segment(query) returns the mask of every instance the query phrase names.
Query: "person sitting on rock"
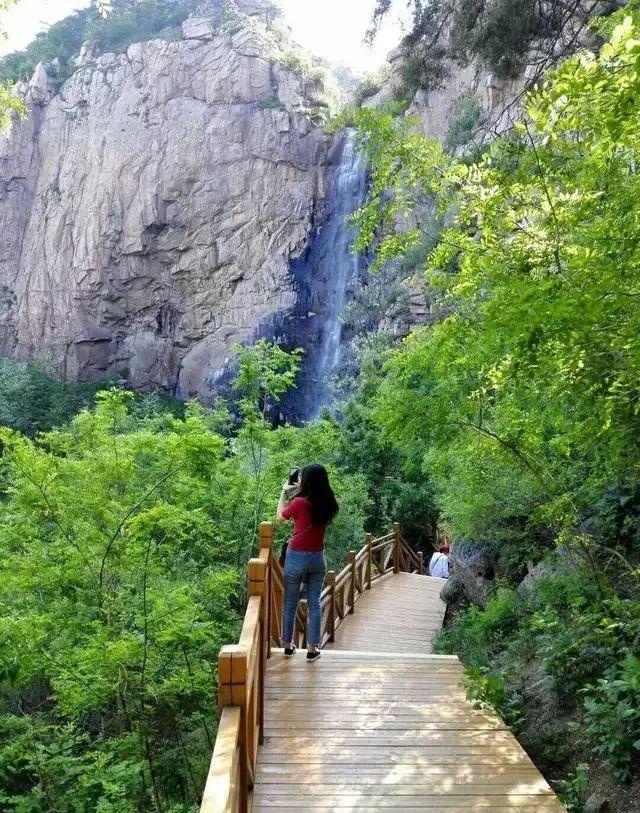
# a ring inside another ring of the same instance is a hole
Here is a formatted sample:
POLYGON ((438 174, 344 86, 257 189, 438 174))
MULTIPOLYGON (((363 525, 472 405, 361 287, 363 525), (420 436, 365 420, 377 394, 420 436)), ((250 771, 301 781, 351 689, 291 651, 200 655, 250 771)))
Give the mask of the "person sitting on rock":
POLYGON ((449 542, 443 542, 438 546, 438 550, 432 555, 429 565, 429 574, 433 577, 446 579, 449 578, 449 562, 450 546, 449 542))

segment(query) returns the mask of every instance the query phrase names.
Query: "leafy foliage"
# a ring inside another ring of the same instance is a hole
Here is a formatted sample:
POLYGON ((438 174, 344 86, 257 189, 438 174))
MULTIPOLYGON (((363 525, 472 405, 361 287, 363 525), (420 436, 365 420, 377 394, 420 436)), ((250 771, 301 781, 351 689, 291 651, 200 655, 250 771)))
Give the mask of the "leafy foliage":
POLYGON ((458 101, 455 108, 453 117, 449 126, 445 141, 445 146, 450 150, 454 151, 459 147, 466 145, 471 139, 481 118, 482 108, 477 98, 473 97, 468 97, 458 101))
POLYGON ((90 404, 97 390, 109 385, 61 381, 49 373, 44 365, 36 363, 17 362, 9 359, 0 358, 0 425, 17 429, 26 434, 33 435, 39 431, 50 429, 69 420, 78 412, 90 404))
POLYGON ((585 710, 583 736, 591 745, 595 752, 604 758, 605 763, 612 767, 617 777, 622 780, 628 779, 633 761, 637 762, 640 749, 640 707, 637 702, 640 697, 640 661, 638 657, 630 653, 622 662, 608 669, 604 678, 600 678, 596 685, 586 689, 584 704, 585 710))
MULTIPOLYGON (((403 40, 404 56, 400 94, 411 97, 417 89, 431 90, 438 87, 450 71, 450 63, 455 60, 464 64, 475 60, 492 73, 504 79, 521 75, 531 51, 537 49, 532 62, 543 67, 575 51, 578 38, 574 36, 563 36, 563 32, 573 30, 581 31, 593 15, 597 18, 591 23, 605 30, 606 22, 597 16, 610 14, 612 4, 591 4, 580 1, 568 4, 562 0, 551 0, 543 3, 523 0, 406 0, 412 15, 411 31, 403 40)), ((390 0, 377 0, 372 16, 372 25, 366 36, 370 41, 374 38, 382 20, 392 7, 390 0)))
POLYGON ((612 597, 600 601, 592 582, 585 576, 571 576, 561 571, 552 578, 537 582, 533 591, 523 594, 502 587, 491 596, 486 609, 470 608, 442 633, 438 642, 439 651, 460 653, 468 667, 467 677, 470 697, 495 708, 513 725, 521 727, 528 712, 524 705, 528 675, 533 665, 540 667, 549 684, 547 695, 566 712, 573 709, 579 721, 575 726, 582 741, 612 767, 620 778, 626 778, 637 759, 640 719, 638 712, 638 658, 631 654, 640 650, 640 607, 638 602, 612 597))
POLYGON ((635 293, 640 284, 635 253, 637 174, 633 171, 638 145, 634 116, 636 48, 630 19, 596 58, 585 54, 565 64, 528 104, 526 117, 513 136, 497 141, 479 164, 449 163, 437 146, 386 115, 361 110, 364 143, 373 161, 371 197, 359 214, 361 244, 371 244, 384 229, 376 252, 379 263, 407 251, 420 237, 420 224, 397 232, 391 228, 401 215, 409 225, 422 199, 436 196, 445 228, 427 264, 427 289, 446 319, 411 335, 388 363, 378 399, 378 416, 392 440, 408 449, 422 448, 425 467, 441 485, 442 506, 457 531, 479 538, 534 526, 541 541, 577 529, 580 515, 614 484, 637 483, 639 461, 635 453, 639 428, 635 394, 640 354, 635 293))
MULTIPOLYGON (((24 104, 14 94, 12 90, 11 83, 0 85, 0 133, 8 127, 12 119, 12 115, 20 115, 24 113, 24 104)), ((0 12, 9 7, 13 2, 13 0, 0 0, 0 12)), ((0 29, 0 36, 6 36, 5 32, 0 29)))
MULTIPOLYGON (((95 408, 81 410, 69 423, 31 438, 9 428, 1 429, 0 485, 3 507, 0 531, 0 807, 6 811, 95 810, 123 813, 148 810, 182 813, 193 810, 203 788, 216 726, 215 688, 217 652, 222 644, 236 639, 243 607, 243 573, 255 545, 256 523, 273 516, 280 488, 291 467, 320 459, 328 466, 338 498, 345 507, 328 533, 327 554, 332 566, 341 567, 347 551, 362 541, 368 500, 365 477, 345 466, 337 423, 326 418, 302 428, 270 426, 269 409, 294 382, 298 358, 264 342, 239 350, 236 380, 237 423, 223 404, 210 411, 192 402, 181 417, 156 402, 114 389, 97 392, 95 408)), ((31 400, 29 370, 20 398, 31 400)), ((57 414, 78 405, 71 399, 57 414)))
POLYGON ((583 810, 583 806, 582 801, 588 786, 588 765, 585 763, 579 763, 572 775, 563 780, 559 780, 554 783, 557 792, 568 810, 572 812, 579 813, 583 810))

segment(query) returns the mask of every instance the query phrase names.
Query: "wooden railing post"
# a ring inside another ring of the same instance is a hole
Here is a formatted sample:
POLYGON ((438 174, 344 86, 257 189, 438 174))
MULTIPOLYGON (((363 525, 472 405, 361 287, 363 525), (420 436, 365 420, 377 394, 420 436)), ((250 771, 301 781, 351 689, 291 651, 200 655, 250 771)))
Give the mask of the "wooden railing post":
POLYGON ((393 564, 393 570, 394 574, 399 573, 400 569, 400 550, 401 542, 400 531, 400 527, 399 523, 393 523, 393 531, 395 535, 394 541, 393 564))
POLYGON ((238 807, 239 813, 247 813, 248 809, 249 777, 249 763, 250 757, 248 752, 246 708, 248 692, 247 679, 247 652, 245 648, 238 645, 223 646, 220 651, 218 659, 218 704, 221 709, 231 706, 240 708, 240 754, 238 798, 238 807))
POLYGON ((266 622, 267 637, 266 654, 268 659, 271 654, 271 635, 272 619, 271 615, 273 590, 273 575, 272 570, 273 552, 274 526, 272 522, 261 522, 259 532, 259 540, 260 548, 268 548, 270 552, 268 559, 269 564, 267 578, 267 587, 265 596, 266 622))
POLYGON ((269 597, 269 566, 267 557, 250 559, 247 574, 247 587, 248 597, 259 596, 261 600, 259 619, 259 635, 257 716, 259 728, 259 744, 263 744, 264 718, 264 704, 266 663, 270 642, 270 627, 268 623, 269 597))
POLYGON ((335 637, 335 571, 327 571, 325 578, 326 583, 329 588, 329 609, 327 621, 328 642, 334 643, 335 637))
POLYGON ((421 576, 422 575, 424 571, 423 556, 423 552, 419 551, 417 555, 418 557, 418 572, 421 576))
POLYGON ((366 533, 366 547, 367 551, 366 556, 366 576, 365 574, 366 589, 370 590, 372 581, 372 546, 373 538, 371 533, 366 533))
POLYGON ((350 566, 350 575, 351 573, 349 592, 349 614, 354 614, 355 608, 356 582, 356 554, 353 550, 348 553, 348 562, 350 566))

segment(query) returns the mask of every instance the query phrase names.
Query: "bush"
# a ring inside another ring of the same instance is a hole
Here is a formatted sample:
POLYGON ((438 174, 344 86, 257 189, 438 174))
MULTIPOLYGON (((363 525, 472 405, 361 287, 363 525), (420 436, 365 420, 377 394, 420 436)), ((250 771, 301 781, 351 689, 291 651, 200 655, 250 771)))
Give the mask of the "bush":
POLYGON ((640 646, 640 604, 635 601, 625 600, 615 597, 603 600, 598 599, 594 585, 583 582, 581 591, 578 583, 574 583, 574 590, 568 591, 567 602, 564 606, 548 605, 537 611, 532 620, 540 634, 540 651, 546 670, 555 678, 557 691, 566 704, 578 702, 578 692, 601 676, 629 650, 640 646))
POLYGON ((576 766, 575 771, 563 780, 557 780, 554 784, 557 792, 564 804, 571 813, 581 813, 583 806, 582 802, 588 787, 588 765, 585 763, 581 763, 576 766))
POLYGON ((21 362, 0 358, 0 426, 8 426, 29 435, 33 435, 40 431, 47 430, 68 421, 78 412, 92 403, 96 392, 100 389, 110 386, 110 382, 94 383, 68 382, 62 381, 49 373, 44 364, 21 362))
POLYGON ((442 632, 437 641, 437 651, 459 654, 467 665, 477 668, 488 666, 496 656, 502 652, 509 638, 515 635, 526 612, 526 608, 516 591, 504 588, 497 591, 490 599, 485 610, 473 606, 442 632))
POLYGON ((403 97, 411 96, 418 90, 434 90, 442 86, 443 81, 448 75, 448 71, 444 63, 445 51, 442 47, 419 41, 411 46, 402 65, 402 75, 403 85, 399 95, 403 97))
POLYGON ((577 728, 583 739, 590 747, 613 771, 615 776, 622 781, 628 779, 633 764, 638 764, 640 753, 640 660, 636 655, 629 653, 623 661, 607 669, 604 677, 598 680, 596 684, 583 690, 584 700, 584 716, 577 728))
POLYGON ((487 68, 501 77, 515 77, 522 71, 527 52, 533 40, 548 38, 558 31, 563 20, 561 3, 553 2, 544 6, 525 0, 499 0, 489 3, 478 0, 463 0, 458 5, 454 17, 452 31, 452 42, 455 50, 461 57, 478 56, 487 68))
POLYGON ((454 151, 459 147, 463 146, 469 142, 473 136, 481 117, 482 112, 482 108, 478 99, 474 97, 460 99, 455 106, 453 115, 445 140, 445 145, 449 150, 454 151))
POLYGON ((377 94, 382 89, 382 83, 380 77, 369 74, 358 82, 354 95, 356 106, 361 106, 364 102, 377 94))
POLYGON ((285 109, 285 106, 277 96, 273 96, 266 99, 259 100, 258 104, 258 108, 262 110, 267 109, 285 109))

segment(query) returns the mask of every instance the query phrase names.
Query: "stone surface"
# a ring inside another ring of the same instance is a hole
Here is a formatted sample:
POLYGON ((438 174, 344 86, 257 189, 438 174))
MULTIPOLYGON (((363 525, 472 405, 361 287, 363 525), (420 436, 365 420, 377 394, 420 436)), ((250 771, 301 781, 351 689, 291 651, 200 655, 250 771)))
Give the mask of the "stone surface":
MULTIPOLYGON (((456 50, 452 41, 452 26, 445 22, 431 48, 442 47, 444 54, 443 64, 447 74, 439 86, 429 91, 418 90, 406 114, 418 120, 424 135, 444 141, 460 100, 472 97, 480 103, 483 112, 481 121, 482 137, 492 138, 511 127, 519 109, 525 90, 542 77, 545 70, 581 45, 591 48, 599 47, 596 38, 580 17, 568 15, 565 28, 553 39, 532 42, 520 75, 513 78, 499 78, 476 63, 462 64, 452 56, 456 50)), ((382 90, 367 102, 367 106, 377 106, 394 98, 394 89, 402 86, 401 78, 407 49, 401 45, 388 54, 386 78, 382 90)), ((582 9, 589 12, 598 4, 598 0, 587 0, 582 5, 582 9)))
POLYGON ((185 39, 214 39, 216 28, 215 21, 209 17, 188 17, 182 24, 182 34, 185 39))
MULTIPOLYGON (((183 395, 209 396, 234 343, 253 339, 264 320, 295 305, 296 294, 288 263, 304 249, 324 192, 324 168, 330 140, 309 118, 300 79, 273 61, 273 45, 257 18, 230 40, 211 36, 207 21, 196 19, 185 24, 192 39, 174 42, 153 41, 131 45, 125 53, 92 57, 90 45, 83 47, 79 68, 55 95, 44 66, 39 66, 25 94, 29 113, 0 144, 0 354, 25 359, 48 357, 73 377, 98 378, 108 374, 125 377, 131 386, 163 389, 183 395)), ((257 13, 267 12, 269 3, 253 3, 257 13)))
POLYGON ((585 813, 606 813, 610 810, 609 800, 600 793, 596 792, 591 794, 584 804, 584 809, 585 813))
POLYGON ((451 575, 461 583, 469 600, 483 607, 487 605, 487 592, 495 580, 496 554, 488 544, 476 542, 463 538, 453 544, 450 556, 451 575))
POLYGON ((440 598, 448 604, 456 602, 462 597, 465 592, 463 583, 460 578, 454 575, 451 575, 445 582, 440 593, 440 598))

